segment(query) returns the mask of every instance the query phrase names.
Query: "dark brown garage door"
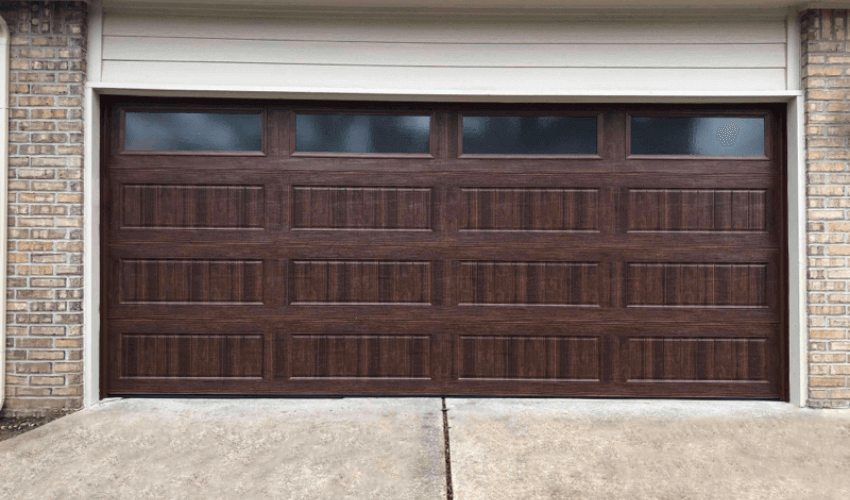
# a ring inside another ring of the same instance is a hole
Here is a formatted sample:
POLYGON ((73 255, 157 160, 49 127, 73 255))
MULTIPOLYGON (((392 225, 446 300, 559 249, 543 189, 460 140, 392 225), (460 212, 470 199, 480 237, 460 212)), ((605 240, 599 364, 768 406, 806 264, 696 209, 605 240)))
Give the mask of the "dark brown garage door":
POLYGON ((676 396, 783 398, 786 391, 783 115, 778 107, 530 106, 333 104, 309 102, 114 101, 105 102, 103 166, 103 385, 105 394, 183 393, 214 394, 413 394, 676 396))

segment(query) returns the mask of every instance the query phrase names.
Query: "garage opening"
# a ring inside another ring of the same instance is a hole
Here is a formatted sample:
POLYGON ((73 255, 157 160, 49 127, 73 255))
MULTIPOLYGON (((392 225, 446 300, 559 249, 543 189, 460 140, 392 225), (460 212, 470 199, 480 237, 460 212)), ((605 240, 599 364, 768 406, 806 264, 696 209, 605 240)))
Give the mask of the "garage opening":
POLYGON ((115 99, 104 102, 102 316, 104 394, 239 394, 512 395, 787 398, 787 345, 784 108, 771 106, 389 104, 372 103, 115 99))

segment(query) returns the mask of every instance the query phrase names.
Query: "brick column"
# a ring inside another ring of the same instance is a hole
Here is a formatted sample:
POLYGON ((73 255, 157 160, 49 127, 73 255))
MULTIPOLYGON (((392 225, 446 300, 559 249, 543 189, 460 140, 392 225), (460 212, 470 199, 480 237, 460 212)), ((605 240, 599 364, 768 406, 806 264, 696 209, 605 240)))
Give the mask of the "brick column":
POLYGON ((806 153, 807 157, 808 257, 809 405, 817 407, 850 408, 850 339, 848 335, 850 294, 847 283, 850 278, 850 188, 850 141, 850 46, 847 42, 850 35, 847 10, 811 10, 804 13, 802 19, 802 67, 803 87, 806 93, 806 153))
POLYGON ((80 407, 82 403, 82 339, 83 162, 83 88, 85 79, 86 5, 81 2, 0 2, 0 12, 11 30, 9 221, 7 316, 7 397, 3 414, 29 414, 80 407))

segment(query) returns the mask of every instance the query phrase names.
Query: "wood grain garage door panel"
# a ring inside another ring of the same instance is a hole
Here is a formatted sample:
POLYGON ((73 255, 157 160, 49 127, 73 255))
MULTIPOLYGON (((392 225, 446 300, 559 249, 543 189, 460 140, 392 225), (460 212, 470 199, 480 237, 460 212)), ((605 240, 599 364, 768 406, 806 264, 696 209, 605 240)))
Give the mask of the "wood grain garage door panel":
POLYGON ((341 187, 315 186, 295 186, 293 190, 293 229, 340 229, 344 230, 361 229, 395 230, 432 230, 432 190, 428 188, 341 187))
POLYGON ((461 188, 460 225, 461 231, 597 231, 599 226, 599 189, 526 189, 492 188, 461 188))
POLYGON ((474 336, 460 335, 460 379, 493 379, 516 380, 522 379, 599 381, 600 377, 600 339, 595 337, 585 338, 578 337, 498 336, 474 336))
POLYGON ((477 262, 460 262, 460 275, 458 281, 459 305, 542 305, 565 306, 598 306, 600 272, 598 263, 543 262, 501 262, 479 261, 477 262))
POLYGON ((708 231, 717 232, 740 231, 766 231, 768 222, 767 190, 651 189, 629 189, 628 194, 629 231, 708 231))
POLYGON ((138 185, 123 185, 123 194, 122 227, 131 228, 137 227, 156 228, 260 228, 264 227, 265 192, 262 186, 164 185, 160 184, 138 185))
POLYGON ((292 305, 319 304, 408 304, 431 305, 432 295, 432 264, 428 262, 356 261, 293 261, 292 268, 293 284, 292 305))
MULTIPOLYGON (((330 378, 368 379, 373 378, 418 379, 430 379, 431 349, 431 338, 426 335, 344 335, 327 334, 323 335, 292 335, 290 342, 289 355, 292 364, 290 377, 294 379, 330 378)), ((285 360, 276 360, 283 365, 285 360)))
POLYGON ((681 339, 659 338, 630 338, 629 342, 628 355, 628 380, 693 381, 724 381, 728 382, 745 381, 768 381, 768 349, 767 340, 763 338, 744 339, 716 338, 697 338, 681 339))
POLYGON ((208 304, 223 303, 246 304, 263 304, 263 268, 262 261, 224 260, 177 260, 155 259, 141 260, 121 259, 119 273, 121 286, 119 302, 124 304, 163 303, 199 303, 208 304))
POLYGON ((405 394, 787 398, 787 329, 782 106, 702 107, 599 105, 500 105, 205 101, 154 99, 125 100, 106 96, 103 102, 106 145, 103 155, 103 394, 405 394), (122 111, 162 111, 247 111, 265 116, 261 152, 122 151, 122 111), (633 155, 629 153, 629 116, 753 116, 765 119, 765 155, 749 157, 633 155), (597 118, 597 155, 461 155, 465 116, 580 116, 597 118), (429 153, 356 153, 295 151, 296 113, 382 114, 430 117, 429 153))
POLYGON ((661 307, 756 308, 767 307, 767 264, 763 263, 630 263, 628 270, 628 283, 629 287, 628 302, 629 307, 661 307))
POLYGON ((199 335, 126 334, 122 336, 121 357, 121 378, 209 378, 213 379, 237 377, 248 378, 263 378, 264 343, 262 335, 199 335))

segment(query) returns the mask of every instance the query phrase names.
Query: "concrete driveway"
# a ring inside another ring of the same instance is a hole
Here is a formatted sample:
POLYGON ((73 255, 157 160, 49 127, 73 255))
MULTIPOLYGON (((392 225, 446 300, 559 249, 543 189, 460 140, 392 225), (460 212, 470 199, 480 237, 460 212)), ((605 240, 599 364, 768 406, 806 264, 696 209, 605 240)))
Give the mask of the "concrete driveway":
POLYGON ((124 399, 79 412, 0 444, 0 499, 329 499, 438 499, 446 497, 445 461, 441 399, 348 398, 339 399, 124 399))
POLYGON ((452 476, 456 500, 499 499, 735 499, 850 499, 850 412, 799 410, 787 404, 768 402, 719 401, 561 400, 549 399, 448 399, 451 439, 452 476))
MULTIPOLYGON (((75 499, 203 498, 344 499, 447 499, 443 403, 440 398, 350 398, 342 399, 128 399, 112 401, 59 420, 0 444, 0 498, 75 499)), ((850 486, 850 412, 799 410, 785 404, 764 402, 517 399, 446 399, 454 500, 490 499, 703 499, 757 499, 848 498, 850 486)))

